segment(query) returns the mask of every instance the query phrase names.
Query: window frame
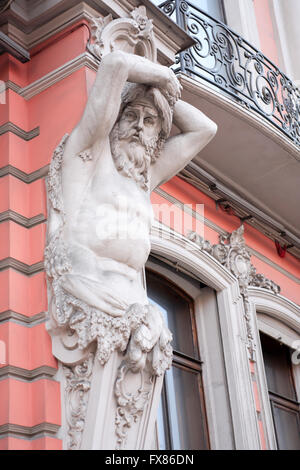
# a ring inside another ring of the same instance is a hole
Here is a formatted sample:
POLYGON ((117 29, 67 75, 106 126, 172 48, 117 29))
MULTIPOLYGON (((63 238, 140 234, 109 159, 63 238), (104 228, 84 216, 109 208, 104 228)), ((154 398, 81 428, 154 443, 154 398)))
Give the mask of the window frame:
MULTIPOLYGON (((203 382, 206 404, 211 449, 236 449, 241 450, 252 449, 260 449, 260 439, 252 383, 247 346, 247 332, 244 317, 244 304, 241 296, 237 278, 232 274, 214 258, 185 237, 175 232, 156 220, 151 230, 151 253, 172 266, 209 286, 206 291, 202 290, 202 298, 197 299, 197 304, 195 308, 201 357, 203 362, 203 382), (212 316, 207 314, 208 307, 214 312, 212 316), (213 303, 211 295, 212 290, 216 292, 213 303)), ((194 293, 187 291, 192 297, 194 293)))
MULTIPOLYGON (((278 432, 275 422, 275 407, 280 408, 290 413, 294 413, 297 419, 299 430, 300 432, 300 401, 299 396, 297 393, 293 371, 293 365, 291 359, 291 354, 287 345, 284 345, 286 349, 285 350, 285 355, 287 356, 288 364, 287 362, 289 380, 292 388, 294 391, 296 396, 292 398, 286 396, 271 389, 269 385, 267 379, 267 384, 270 404, 272 413, 274 430, 276 438, 277 447, 279 450, 278 443, 279 439, 278 432)), ((280 344, 279 340, 271 337, 273 341, 278 342, 279 346, 280 344)), ((262 353, 264 350, 263 343, 261 340, 261 334, 260 339, 262 347, 262 353)), ((270 336, 263 333, 266 336, 270 337, 270 336)), ((262 331, 259 332, 262 333, 262 331)), ((265 365, 265 359, 264 362, 265 365)))
MULTIPOLYGON (((264 333, 285 344, 290 347, 296 341, 300 341, 300 307, 288 299, 280 295, 276 295, 265 289, 251 287, 249 290, 249 300, 255 325, 255 341, 257 345, 257 376, 259 395, 262 404, 261 415, 266 436, 267 444, 269 450, 278 450, 277 442, 272 410, 266 376, 262 350, 260 339, 260 332, 264 333), (268 323, 264 320, 268 317, 268 323)), ((300 365, 291 364, 295 388, 298 400, 300 400, 300 365)))
MULTIPOLYGON (((198 389, 200 406, 203 418, 203 426, 205 437, 207 451, 210 449, 210 440, 205 398, 203 379, 201 354, 196 322, 195 309, 195 303, 193 297, 186 292, 178 283, 181 284, 183 279, 178 275, 176 275, 177 280, 176 284, 170 277, 174 277, 174 273, 168 270, 169 278, 164 274, 153 269, 154 264, 153 260, 148 261, 146 265, 146 270, 157 276, 159 278, 176 293, 188 302, 190 315, 193 342, 196 349, 194 357, 188 355, 175 349, 173 351, 173 358, 172 365, 176 366, 181 369, 197 374, 198 389)), ((162 395, 164 404, 163 409, 163 413, 168 430, 166 437, 167 446, 172 450, 171 445, 172 437, 170 432, 171 428, 168 409, 168 405, 167 390, 165 385, 163 385, 162 395)), ((185 287, 189 286, 189 281, 185 279, 185 287)), ((163 266, 156 265, 156 267, 162 268, 163 266)))

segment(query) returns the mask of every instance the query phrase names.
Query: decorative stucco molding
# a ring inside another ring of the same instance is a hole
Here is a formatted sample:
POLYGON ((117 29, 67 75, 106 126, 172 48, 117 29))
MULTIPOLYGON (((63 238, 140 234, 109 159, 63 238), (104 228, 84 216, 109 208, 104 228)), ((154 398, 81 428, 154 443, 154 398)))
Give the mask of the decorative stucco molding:
POLYGON ((244 315, 247 334, 247 346, 250 360, 254 360, 256 347, 254 339, 253 327, 251 319, 251 309, 249 301, 249 287, 254 286, 269 290, 276 294, 280 294, 280 288, 276 283, 266 278, 263 274, 256 273, 256 269, 251 263, 251 254, 246 248, 244 236, 244 227, 242 224, 239 228, 230 234, 226 235, 221 234, 219 237, 220 243, 213 245, 208 241, 204 239, 195 232, 190 232, 189 239, 197 244, 201 250, 205 251, 211 255, 230 271, 237 278, 244 304, 244 315))
POLYGON ((119 369, 117 378, 115 384, 115 394, 117 402, 117 407, 115 419, 117 440, 116 450, 121 450, 125 445, 127 436, 127 432, 143 413, 143 411, 149 400, 151 393, 153 383, 153 376, 144 372, 144 370, 139 371, 140 379, 141 381, 140 386, 135 393, 131 393, 126 390, 126 377, 128 372, 130 372, 130 367, 124 362, 119 369))
POLYGON ((90 353, 86 360, 79 364, 72 367, 63 366, 63 368, 67 382, 65 392, 66 414, 66 418, 68 425, 68 439, 67 446, 68 450, 78 450, 80 447, 83 429, 84 429, 86 415, 86 411, 91 385, 91 377, 93 368, 94 354, 90 353))
POLYGON ((83 52, 78 56, 72 59, 59 67, 55 69, 23 88, 20 88, 18 92, 25 100, 29 100, 33 97, 66 78, 75 72, 83 67, 87 67, 94 71, 97 71, 98 62, 94 56, 87 52, 83 52))
POLYGON ((1 260, 0 261, 0 271, 2 271, 11 268, 24 274, 29 276, 35 274, 44 270, 44 265, 43 261, 38 262, 31 265, 29 265, 16 259, 11 257, 8 257, 1 260))
POLYGON ((108 53, 117 50, 122 50, 131 53, 137 53, 155 62, 156 60, 156 48, 154 43, 153 28, 152 21, 147 18, 145 6, 139 6, 130 13, 130 18, 121 18, 114 21, 111 14, 103 18, 96 18, 91 20, 91 26, 93 43, 87 43, 87 50, 99 60, 108 53))

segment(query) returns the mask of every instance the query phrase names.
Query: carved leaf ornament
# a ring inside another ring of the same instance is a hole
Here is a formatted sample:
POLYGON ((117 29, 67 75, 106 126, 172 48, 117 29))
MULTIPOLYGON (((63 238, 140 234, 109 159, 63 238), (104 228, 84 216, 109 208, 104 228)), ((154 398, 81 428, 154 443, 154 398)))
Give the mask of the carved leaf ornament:
POLYGON ((146 15, 146 10, 144 6, 140 6, 131 12, 130 18, 121 18, 114 20, 111 14, 103 18, 93 18, 91 25, 92 36, 93 42, 88 41, 87 50, 100 61, 105 54, 117 50, 122 50, 125 52, 136 53, 156 62, 156 48, 154 42, 153 29, 152 20, 149 20, 146 15))
POLYGON ((256 269, 251 263, 251 256, 245 245, 244 232, 244 227, 242 224, 237 230, 227 235, 220 235, 219 238, 220 243, 212 246, 210 242, 205 240, 195 232, 190 232, 188 238, 199 246, 201 250, 205 251, 211 255, 231 272, 237 278, 244 304, 244 314, 247 337, 249 355, 251 360, 254 360, 255 349, 253 329, 252 330, 248 290, 249 285, 270 290, 276 294, 280 294, 280 287, 272 281, 268 279, 262 274, 256 273, 256 269))

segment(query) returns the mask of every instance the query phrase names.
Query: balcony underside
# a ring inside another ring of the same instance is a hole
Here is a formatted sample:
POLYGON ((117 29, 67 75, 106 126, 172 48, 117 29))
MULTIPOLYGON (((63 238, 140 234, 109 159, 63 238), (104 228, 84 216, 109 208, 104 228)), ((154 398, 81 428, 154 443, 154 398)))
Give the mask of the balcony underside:
POLYGON ((195 170, 195 165, 209 174, 212 182, 223 184, 230 191, 237 196, 236 201, 240 198, 252 205, 275 222, 279 232, 291 232, 292 237, 287 237, 288 242, 297 244, 296 238, 300 239, 300 192, 299 188, 300 174, 300 155, 299 148, 264 118, 236 103, 218 89, 197 78, 197 80, 182 74, 181 79, 184 89, 182 98, 197 107, 218 124, 218 131, 216 136, 208 146, 193 160, 192 166, 195 170))

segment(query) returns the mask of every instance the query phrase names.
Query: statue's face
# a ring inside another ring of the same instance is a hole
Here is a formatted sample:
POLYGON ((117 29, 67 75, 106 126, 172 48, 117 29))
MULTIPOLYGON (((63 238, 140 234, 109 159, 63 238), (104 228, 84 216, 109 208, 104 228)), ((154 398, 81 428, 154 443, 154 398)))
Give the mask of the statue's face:
POLYGON ((161 119, 156 109, 151 101, 146 98, 141 98, 128 104, 124 110, 119 122, 119 128, 120 136, 124 136, 124 139, 131 143, 140 143, 140 136, 146 143, 158 138, 161 130, 161 119))
POLYGON ((152 101, 146 98, 140 98, 129 103, 123 111, 121 117, 116 123, 110 134, 110 141, 112 156, 118 171, 122 173, 124 176, 133 178, 140 187, 144 190, 148 190, 148 171, 150 166, 158 157, 162 141, 160 134, 162 127, 162 120, 152 101))

